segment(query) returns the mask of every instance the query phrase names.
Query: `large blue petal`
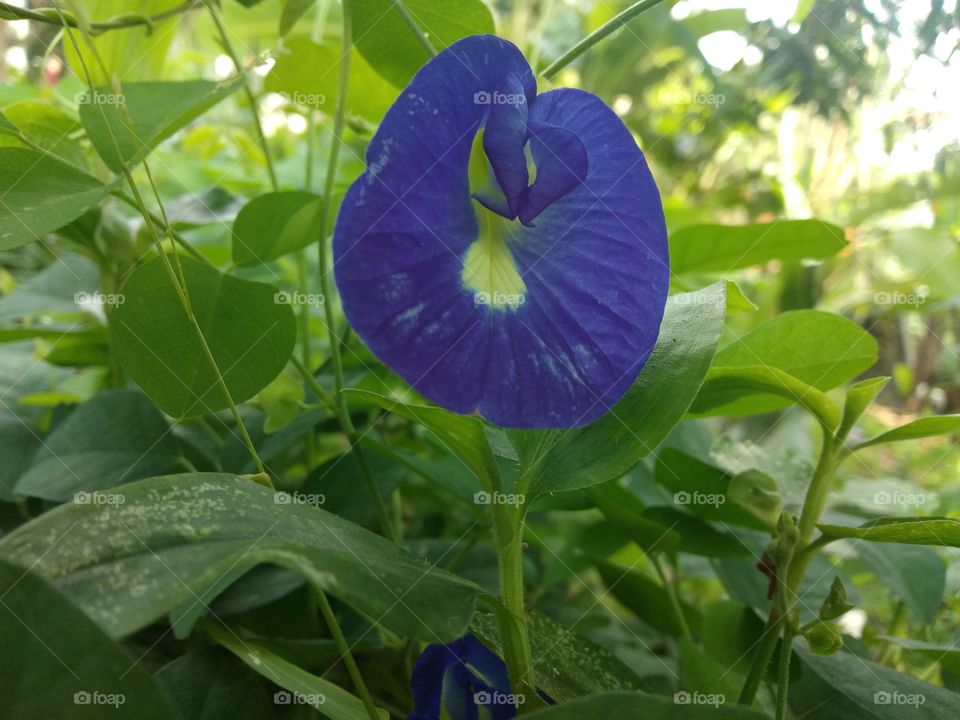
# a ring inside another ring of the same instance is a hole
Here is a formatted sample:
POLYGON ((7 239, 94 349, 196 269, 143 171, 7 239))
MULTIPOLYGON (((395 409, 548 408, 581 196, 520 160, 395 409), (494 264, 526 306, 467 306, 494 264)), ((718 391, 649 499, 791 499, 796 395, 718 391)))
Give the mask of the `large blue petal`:
POLYGON ((488 35, 458 41, 423 67, 385 117, 367 152, 367 170, 346 194, 334 233, 335 274, 348 320, 373 352, 429 399, 457 412, 479 411, 487 420, 512 427, 569 427, 588 423, 606 412, 630 386, 652 350, 665 304, 669 273, 665 228, 658 192, 640 150, 618 117, 595 96, 576 90, 557 90, 537 96, 534 77, 519 51, 510 43, 488 35), (483 145, 507 203, 506 216, 520 215, 509 250, 526 287, 523 304, 507 310, 477 303, 463 279, 464 256, 479 234, 467 171, 474 137, 485 126, 483 145), (516 95, 522 91, 525 103, 476 102, 486 94, 516 95), (528 139, 538 175, 529 188, 523 149, 528 139))

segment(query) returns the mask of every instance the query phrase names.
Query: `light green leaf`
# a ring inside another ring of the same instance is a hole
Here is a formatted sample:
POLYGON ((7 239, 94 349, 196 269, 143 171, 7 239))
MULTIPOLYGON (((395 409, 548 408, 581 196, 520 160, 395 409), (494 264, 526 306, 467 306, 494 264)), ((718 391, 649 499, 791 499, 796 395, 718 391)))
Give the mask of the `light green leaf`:
MULTIPOLYGON (((204 630, 220 644, 239 658, 251 668, 288 692, 276 694, 282 699, 289 697, 292 704, 295 694, 298 706, 301 700, 331 720, 370 720, 365 707, 360 699, 326 679, 312 674, 293 664, 253 641, 248 639, 242 639, 233 632, 223 629, 212 623, 205 623, 204 630)), ((378 709, 378 718, 385 720, 390 716, 385 710, 378 709)))
POLYGON ((299 19, 310 9, 315 5, 316 0, 281 0, 282 9, 279 26, 279 34, 284 37, 296 24, 299 19))
MULTIPOLYGON (((112 30, 92 38, 75 29, 71 33, 82 53, 83 63, 79 61, 73 40, 65 36, 63 42, 65 56, 74 74, 84 80, 88 74, 95 85, 108 84, 114 75, 124 81, 156 79, 162 75, 167 52, 176 32, 178 22, 177 15, 155 23, 152 27, 140 26, 112 30)), ((132 11, 130 0, 85 0, 79 7, 90 21, 107 21, 119 16, 129 15, 132 11)), ((135 13, 150 16, 169 10, 181 4, 181 0, 137 0, 135 13)), ((78 7, 76 3, 69 3, 70 10, 78 7)))
POLYGON ((857 527, 853 527, 825 524, 817 525, 825 538, 831 540, 843 538, 859 539, 881 543, 892 543, 960 547, 960 520, 941 517, 930 517, 926 518, 882 518, 874 520, 857 527))
POLYGON ((141 82, 124 84, 119 95, 109 86, 97 87, 92 98, 88 91, 80 99, 80 118, 91 142, 100 156, 111 170, 119 172, 123 165, 131 166, 141 161, 154 147, 241 87, 245 79, 243 75, 237 75, 221 82, 202 80, 170 82, 141 82))
MULTIPOLYGON (((396 7, 395 0, 349 0, 346 7, 351 14, 357 48, 377 72, 398 87, 404 87, 419 68, 429 60, 430 56, 396 7)), ((482 0, 401 0, 409 15, 438 52, 457 40, 470 35, 493 34, 495 29, 490 10, 482 0)))
MULTIPOLYGON (((872 336, 854 323, 835 314, 813 310, 798 310, 784 313, 767 322, 720 350, 714 359, 713 368, 744 368, 754 366, 766 366, 783 372, 817 390, 824 391, 832 389, 858 375, 876 362, 878 347, 872 336)), ((730 402, 712 413, 738 415, 776 410, 791 403, 781 398, 758 396, 754 393, 742 398, 731 398, 730 402)))
POLYGON ((736 226, 708 224, 685 227, 673 232, 669 239, 672 272, 678 274, 688 272, 727 272, 775 260, 799 260, 809 258, 821 259, 834 255, 847 245, 842 228, 819 220, 782 220, 771 223, 736 226))
POLYGON ((267 262, 298 250, 318 241, 321 231, 322 202, 319 197, 311 193, 295 191, 265 193, 253 199, 242 208, 234 221, 232 233, 232 258, 238 266, 267 262))
MULTIPOLYGON (((278 55, 274 66, 265 81, 265 88, 269 91, 284 95, 290 103, 313 110, 318 109, 332 114, 338 93, 340 56, 342 52, 339 45, 317 44, 306 38, 292 38, 278 55)), ((348 111, 377 123, 399 94, 399 89, 375 72, 359 52, 352 52, 350 60, 350 72, 347 100, 348 111)))
POLYGON ((177 717, 167 698, 154 683, 146 668, 114 642, 84 614, 37 574, 3 560, 0 564, 0 632, 7 648, 17 648, 16 652, 0 652, 0 689, 5 720, 36 720, 40 718, 69 718, 79 720, 100 720, 105 717, 136 717, 145 720, 172 720, 177 717))
MULTIPOLYGON (((123 301, 110 316, 112 342, 120 362, 130 375, 164 412, 176 418, 219 411, 229 406, 162 260, 155 257, 131 273, 121 289, 123 301)), ((193 311, 234 403, 247 400, 263 388, 281 372, 290 358, 296 339, 296 324, 292 306, 277 301, 277 293, 272 286, 229 276, 188 257, 169 260, 181 264, 193 311)))
POLYGON ((292 502, 247 478, 225 474, 197 473, 149 479, 97 494, 88 504, 66 504, 27 523, 0 540, 0 555, 19 564, 34 567, 114 637, 124 636, 156 622, 173 609, 209 598, 206 590, 226 574, 266 563, 294 570, 370 619, 401 635, 432 641, 453 639, 463 634, 469 623, 480 588, 430 565, 379 536, 323 510, 306 504, 292 502))
POLYGON ((79 217, 99 202, 109 192, 109 187, 95 178, 52 156, 29 148, 17 147, 0 147, 0 244, 1 252, 41 239, 79 217))
POLYGON ((857 445, 853 447, 854 451, 875 445, 892 442, 916 439, 944 434, 950 434, 960 432, 960 414, 924 417, 903 425, 857 445))
POLYGON ((711 368, 690 410, 693 415, 758 414, 775 409, 768 399, 771 395, 779 396, 773 400, 779 405, 799 404, 808 410, 830 431, 836 430, 841 418, 840 410, 833 401, 823 393, 779 369, 767 366, 746 366, 735 368, 711 368))
POLYGON ((106 390, 80 406, 55 428, 45 440, 28 471, 21 477, 15 488, 17 494, 57 501, 68 501, 79 492, 84 494, 167 472, 173 469, 180 454, 177 442, 166 420, 150 401, 138 391, 106 390))
POLYGON ((855 383, 848 388, 843 413, 843 417, 838 434, 842 437, 846 437, 858 420, 881 391, 885 388, 889 381, 890 377, 877 377, 868 379, 855 383))
POLYGON ((672 296, 668 301, 658 340, 650 358, 632 387, 607 415, 585 427, 571 430, 527 431, 507 431, 520 456, 520 480, 518 484, 530 497, 595 485, 620 477, 658 446, 681 419, 695 396, 709 366, 723 327, 725 300, 724 283, 718 283, 699 291, 672 296))

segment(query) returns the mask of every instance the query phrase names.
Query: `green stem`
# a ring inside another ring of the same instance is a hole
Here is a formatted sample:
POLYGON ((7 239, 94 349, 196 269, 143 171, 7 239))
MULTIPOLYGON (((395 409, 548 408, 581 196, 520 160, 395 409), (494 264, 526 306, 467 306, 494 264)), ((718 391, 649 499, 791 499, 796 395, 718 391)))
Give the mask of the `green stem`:
POLYGON ((665 0, 640 0, 620 13, 589 35, 551 64, 541 73, 545 78, 550 79, 575 59, 637 16, 663 2, 665 0))
POLYGON ((323 617, 334 638, 336 644, 340 652, 343 661, 371 720, 379 720, 379 713, 360 672, 349 645, 336 618, 325 592, 317 587, 314 592, 323 617))
POLYGON ((682 636, 688 640, 692 640, 692 634, 688 623, 679 600, 674 582, 668 576, 658 555, 652 553, 649 557, 657 573, 660 578, 681 631, 682 636))
MULTIPOLYGON (((244 443, 253 460, 262 481, 267 485, 271 485, 269 478, 216 362, 197 319, 192 309, 186 284, 183 280, 182 269, 179 274, 174 269, 164 249, 159 235, 137 185, 125 163, 121 163, 121 170, 133 194, 133 198, 145 221, 146 226, 167 272, 180 302, 194 330, 206 358, 216 378, 217 384, 224 396, 230 408, 244 443)), ((77 54, 91 93, 95 92, 92 80, 73 32, 60 12, 60 16, 64 21, 65 30, 77 54)), ((145 158, 142 163, 160 210, 163 227, 171 228, 162 201, 145 158)), ((99 106, 118 157, 122 157, 119 144, 107 121, 103 107, 99 106)), ((105 72, 105 67, 95 45, 91 43, 90 47, 101 67, 105 72)), ((121 105, 127 125, 132 126, 132 121, 125 106, 121 105)), ((173 252, 176 261, 179 269, 179 256, 173 252)))
POLYGON ((333 194, 346 117, 347 92, 349 83, 350 59, 352 48, 352 35, 350 13, 344 8, 342 19, 342 49, 338 82, 338 92, 335 110, 333 135, 329 154, 321 206, 320 238, 318 244, 319 266, 325 319, 334 374, 336 414, 343 430, 350 440, 350 447, 360 466, 365 483, 373 501, 380 526, 385 536, 398 543, 400 537, 398 530, 392 521, 386 505, 378 489, 362 449, 359 444, 360 437, 352 422, 343 390, 345 386, 341 347, 341 341, 337 333, 332 301, 333 291, 327 254, 327 236, 333 201, 333 194))
MULTIPOLYGON (((267 140, 259 117, 258 102, 250 86, 248 79, 244 76, 244 91, 251 109, 258 142, 263 153, 273 191, 277 191, 279 186, 267 140)), ((215 0, 204 0, 220 36, 225 51, 232 61, 238 73, 243 73, 244 69, 229 37, 227 29, 224 25, 217 6, 215 0)))
MULTIPOLYGON (((95 36, 107 31, 141 26, 145 26, 151 31, 156 23, 191 10, 196 6, 200 4, 200 0, 190 0, 166 11, 147 16, 132 14, 121 15, 107 21, 90 22, 88 29, 91 35, 95 36)), ((33 10, 18 7, 5 2, 0 2, 0 18, 13 20, 22 19, 56 25, 64 25, 69 28, 80 27, 77 19, 71 14, 46 8, 33 10)))
MULTIPOLYGON (((535 694, 535 682, 524 606, 523 551, 523 509, 511 507, 501 503, 492 502, 490 508, 498 558, 500 595, 503 607, 497 615, 504 657, 514 694, 518 695, 535 694)), ((499 493, 500 487, 485 488, 492 495, 499 493)))
POLYGON ((776 716, 776 720, 785 720, 787 716, 788 692, 789 682, 790 664, 792 652, 791 646, 795 636, 795 632, 788 622, 784 630, 784 635, 781 649, 778 673, 778 682, 776 716))
MULTIPOLYGON (((777 568, 778 594, 765 629, 740 696, 738 702, 747 705, 752 704, 773 654, 784 619, 792 612, 799 587, 815 553, 810 549, 818 546, 811 540, 830 491, 837 460, 837 450, 843 439, 835 437, 823 427, 823 439, 819 459, 805 497, 798 526, 800 550, 793 555, 786 567, 777 568)), ((784 646, 781 652, 791 653, 793 634, 788 630, 784 635, 784 646)), ((782 687, 780 692, 787 693, 782 687)))
POLYGON ((402 19, 408 26, 423 47, 431 57, 436 56, 437 52, 435 48, 416 21, 406 6, 404 0, 394 0, 394 7, 402 19))

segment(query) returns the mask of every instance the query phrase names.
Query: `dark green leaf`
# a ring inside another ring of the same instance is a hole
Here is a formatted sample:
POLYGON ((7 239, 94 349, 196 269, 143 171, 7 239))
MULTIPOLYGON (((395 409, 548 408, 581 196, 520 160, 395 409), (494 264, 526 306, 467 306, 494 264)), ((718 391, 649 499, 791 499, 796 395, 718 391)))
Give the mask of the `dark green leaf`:
MULTIPOLYGON (((682 630, 668 593, 658 581, 638 571, 605 561, 599 560, 596 566, 610 594, 639 618, 655 629, 674 637, 680 637, 682 630)), ((684 616, 689 627, 695 632, 699 628, 701 620, 699 611, 695 607, 681 602, 684 616)))
POLYGON ((91 620, 39 576, 5 561, 0 561, 0 632, 9 651, 0 653, 0 696, 3 700, 4 720, 37 720, 41 718, 69 718, 79 720, 99 720, 106 717, 136 717, 145 720, 172 720, 176 717, 168 699, 155 684, 143 665, 117 645, 91 620))
POLYGON ((240 210, 233 224, 232 237, 232 258, 237 265, 264 263, 303 248, 319 240, 321 229, 322 203, 319 197, 311 193, 296 191, 266 193, 255 198, 240 210))
POLYGON ((765 714, 736 704, 731 700, 721 705, 685 703, 674 698, 640 693, 607 693, 585 697, 561 705, 538 711, 526 716, 533 720, 582 720, 588 718, 632 719, 639 718, 646 720, 769 720, 765 714))
POLYGON ((725 291, 723 282, 699 291, 672 296, 668 301, 658 340, 651 356, 634 385, 607 415, 585 427, 566 431, 513 431, 507 432, 519 453, 521 479, 519 483, 531 497, 599 484, 622 476, 642 458, 655 450, 683 416, 696 394, 711 362, 724 322, 725 291))
POLYGON ((180 454, 177 443, 165 418, 145 396, 138 392, 126 390, 109 390, 98 395, 80 406, 47 437, 29 469, 21 478, 15 488, 18 494, 58 501, 65 501, 75 497, 78 503, 87 500, 87 493, 167 472, 173 469, 180 454))
POLYGON ((921 622, 930 625, 935 620, 946 585, 946 565, 936 552, 928 547, 898 544, 879 547, 868 542, 856 543, 855 549, 859 556, 873 569, 878 581, 885 589, 899 597, 921 622))
MULTIPOLYGON (((176 289, 162 259, 156 258, 139 267, 128 278, 120 290, 124 300, 111 315, 112 342, 119 360, 130 375, 162 410, 175 417, 215 412, 229 406, 194 328, 183 308, 176 289)), ((181 266, 193 311, 233 401, 240 402, 251 397, 271 382, 282 370, 290 358, 296 339, 296 323, 292 307, 279 300, 274 287, 225 275, 188 257, 169 260, 181 266)))
POLYGON ((90 504, 66 504, 31 521, 0 540, 0 554, 17 563, 35 567, 113 636, 123 636, 157 621, 174 608, 212 599, 205 590, 227 574, 267 563, 293 569, 371 619, 398 633, 431 641, 449 640, 462 635, 471 618, 479 587, 427 564, 382 538, 325 511, 300 502, 280 501, 281 496, 246 478, 222 474, 187 474, 145 480, 98 494, 90 504))

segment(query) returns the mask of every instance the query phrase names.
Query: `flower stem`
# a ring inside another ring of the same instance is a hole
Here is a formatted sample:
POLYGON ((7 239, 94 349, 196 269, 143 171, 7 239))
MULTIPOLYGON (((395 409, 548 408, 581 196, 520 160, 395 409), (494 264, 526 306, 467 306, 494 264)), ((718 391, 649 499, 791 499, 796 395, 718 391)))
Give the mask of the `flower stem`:
POLYGON ((423 47, 431 57, 436 56, 437 52, 435 48, 416 21, 403 0, 395 0, 393 4, 394 8, 411 30, 423 47))
POLYGON ((342 16, 342 49, 340 61, 338 87, 333 130, 322 199, 321 228, 318 249, 325 322, 329 339, 332 366, 334 371, 334 397, 338 419, 350 442, 350 448, 357 460, 374 505, 380 526, 384 535, 395 542, 399 541, 400 535, 390 516, 359 443, 360 438, 353 425, 343 390, 345 386, 340 338, 337 333, 332 301, 333 287, 330 276, 333 269, 329 267, 327 255, 327 238, 340 148, 346 120, 346 107, 352 44, 352 35, 350 14, 344 6, 342 16))
POLYGON ((620 13, 589 35, 551 64, 541 73, 545 78, 550 79, 575 59, 637 16, 663 2, 663 0, 640 0, 620 13))

